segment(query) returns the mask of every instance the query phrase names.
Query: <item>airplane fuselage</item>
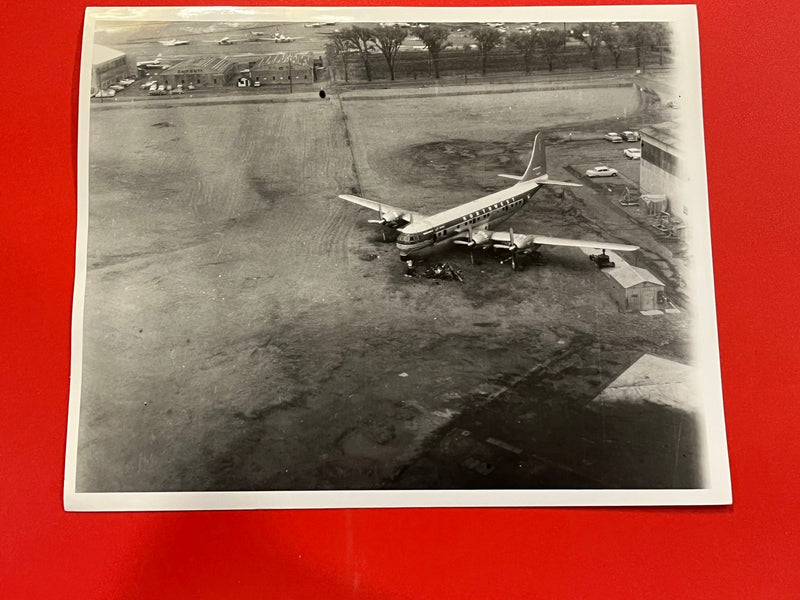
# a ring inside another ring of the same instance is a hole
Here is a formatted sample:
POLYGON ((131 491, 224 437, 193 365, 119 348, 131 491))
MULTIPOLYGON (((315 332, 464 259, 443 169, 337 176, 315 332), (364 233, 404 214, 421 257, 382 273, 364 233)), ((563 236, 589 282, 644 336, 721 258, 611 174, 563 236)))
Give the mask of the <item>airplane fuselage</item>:
POLYGON ((464 239, 469 236, 469 230, 475 232, 492 227, 506 220, 524 206, 540 188, 521 183, 511 187, 433 215, 421 221, 411 223, 399 230, 399 234, 396 243, 403 261, 419 257, 449 247, 458 239, 464 239))

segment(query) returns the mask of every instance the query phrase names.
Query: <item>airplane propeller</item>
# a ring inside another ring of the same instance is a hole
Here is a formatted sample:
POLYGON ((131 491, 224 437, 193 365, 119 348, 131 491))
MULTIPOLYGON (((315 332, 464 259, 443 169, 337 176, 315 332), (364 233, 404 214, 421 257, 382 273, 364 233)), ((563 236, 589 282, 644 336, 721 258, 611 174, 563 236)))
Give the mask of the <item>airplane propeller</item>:
POLYGON ((482 229, 474 234, 471 225, 468 224, 468 239, 456 239, 453 243, 460 245, 465 245, 470 251, 470 256, 471 264, 474 264, 474 247, 485 247, 486 243, 491 240, 491 235, 482 229))
POLYGON ((509 244, 496 244, 495 247, 507 250, 510 254, 509 258, 512 266, 513 271, 517 269, 516 256, 517 252, 526 250, 533 242, 532 236, 523 235, 515 237, 512 229, 510 227, 509 232, 509 244))
MULTIPOLYGON (((369 219, 367 222, 395 229, 408 222, 403 215, 396 212, 392 212, 384 213, 380 204, 378 206, 378 219, 369 219)), ((385 231, 382 229, 383 240, 386 241, 385 231)))

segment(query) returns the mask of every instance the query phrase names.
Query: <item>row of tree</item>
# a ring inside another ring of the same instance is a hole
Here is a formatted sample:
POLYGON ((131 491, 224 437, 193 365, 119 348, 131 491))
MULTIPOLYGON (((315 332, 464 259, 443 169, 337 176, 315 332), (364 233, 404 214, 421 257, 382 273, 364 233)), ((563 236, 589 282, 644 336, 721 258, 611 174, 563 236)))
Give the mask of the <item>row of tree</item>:
POLYGON ((631 23, 616 25, 605 23, 595 23, 587 24, 583 23, 571 30, 571 36, 584 44, 587 50, 589 66, 594 69, 598 68, 599 55, 603 46, 613 56, 615 67, 619 67, 619 60, 623 47, 633 47, 636 52, 637 68, 644 68, 645 50, 655 48, 659 51, 659 62, 663 65, 663 51, 669 47, 671 41, 669 27, 663 23, 631 23))
MULTIPOLYGON (((552 72, 558 56, 566 49, 568 37, 577 40, 586 47, 588 67, 595 69, 599 68, 599 56, 603 47, 610 53, 617 68, 624 47, 636 49, 636 68, 645 68, 645 52, 657 47, 663 65, 663 52, 670 44, 669 27, 662 23, 630 23, 617 25, 606 23, 582 23, 568 32, 560 28, 547 29, 543 28, 515 31, 508 34, 499 28, 483 25, 474 26, 467 32, 474 44, 467 44, 464 49, 476 48, 480 56, 481 74, 485 76, 490 53, 497 48, 513 49, 523 60, 526 74, 530 73, 533 58, 538 50, 552 72)), ((453 45, 449 39, 452 29, 441 23, 407 29, 397 25, 380 25, 373 27, 354 25, 330 34, 329 57, 337 59, 343 67, 345 80, 348 81, 348 67, 355 54, 362 60, 366 79, 372 81, 370 55, 377 49, 385 60, 391 81, 395 79, 395 66, 399 50, 410 32, 419 38, 429 55, 434 77, 438 79, 440 75, 439 65, 442 52, 453 45)))

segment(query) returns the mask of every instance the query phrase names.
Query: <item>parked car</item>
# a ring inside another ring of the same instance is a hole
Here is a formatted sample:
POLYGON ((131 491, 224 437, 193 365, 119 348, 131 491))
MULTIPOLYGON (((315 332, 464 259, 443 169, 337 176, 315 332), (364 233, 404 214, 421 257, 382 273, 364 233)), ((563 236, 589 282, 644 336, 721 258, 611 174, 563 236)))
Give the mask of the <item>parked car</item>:
POLYGON ((114 85, 110 85, 109 88, 116 91, 123 91, 125 88, 126 87, 118 84, 112 84, 114 85))
POLYGON ((187 89, 191 91, 196 89, 194 84, 190 83, 189 83, 187 87, 187 89))
POLYGON ((134 83, 135 81, 134 79, 130 78, 126 78, 119 81, 120 84, 126 86, 126 87, 134 83))
POLYGON ((184 94, 184 90, 181 88, 176 88, 169 91, 170 96, 171 95, 180 95, 184 94))
POLYGON ((615 169, 604 166, 598 166, 593 169, 586 170, 586 176, 591 177, 600 177, 617 176, 619 172, 615 169))
POLYGON ((140 85, 141 89, 148 89, 155 85, 157 89, 157 80, 150 80, 140 85))
POLYGON ((638 131, 623 131, 621 135, 627 141, 631 142, 640 140, 640 136, 638 131))
POLYGON ((604 139, 610 141, 614 143, 620 143, 624 140, 623 139, 618 133, 612 132, 610 132, 604 135, 604 139))
POLYGON ((167 95, 168 92, 166 90, 158 88, 156 89, 151 88, 148 93, 148 95, 153 96, 167 95))
POLYGON ((641 158, 641 149, 637 148, 628 148, 624 150, 625 156, 632 160, 636 160, 641 158))
POLYGON ((114 97, 116 94, 116 90, 112 89, 108 88, 110 89, 99 90, 95 95, 95 97, 99 98, 114 97))

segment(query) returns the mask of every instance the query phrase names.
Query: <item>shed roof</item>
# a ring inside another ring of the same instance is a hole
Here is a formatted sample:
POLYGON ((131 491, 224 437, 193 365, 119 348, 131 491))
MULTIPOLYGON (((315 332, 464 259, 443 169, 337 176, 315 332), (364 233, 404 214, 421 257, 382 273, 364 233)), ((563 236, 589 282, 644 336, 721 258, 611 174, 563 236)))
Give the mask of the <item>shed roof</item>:
POLYGON ((92 54, 92 65, 98 65, 125 56, 125 53, 102 45, 94 44, 92 54))
POLYGON ((649 283, 664 286, 664 283, 654 276, 647 269, 633 266, 624 262, 619 265, 605 270, 606 273, 618 282, 626 289, 642 283, 649 283))

